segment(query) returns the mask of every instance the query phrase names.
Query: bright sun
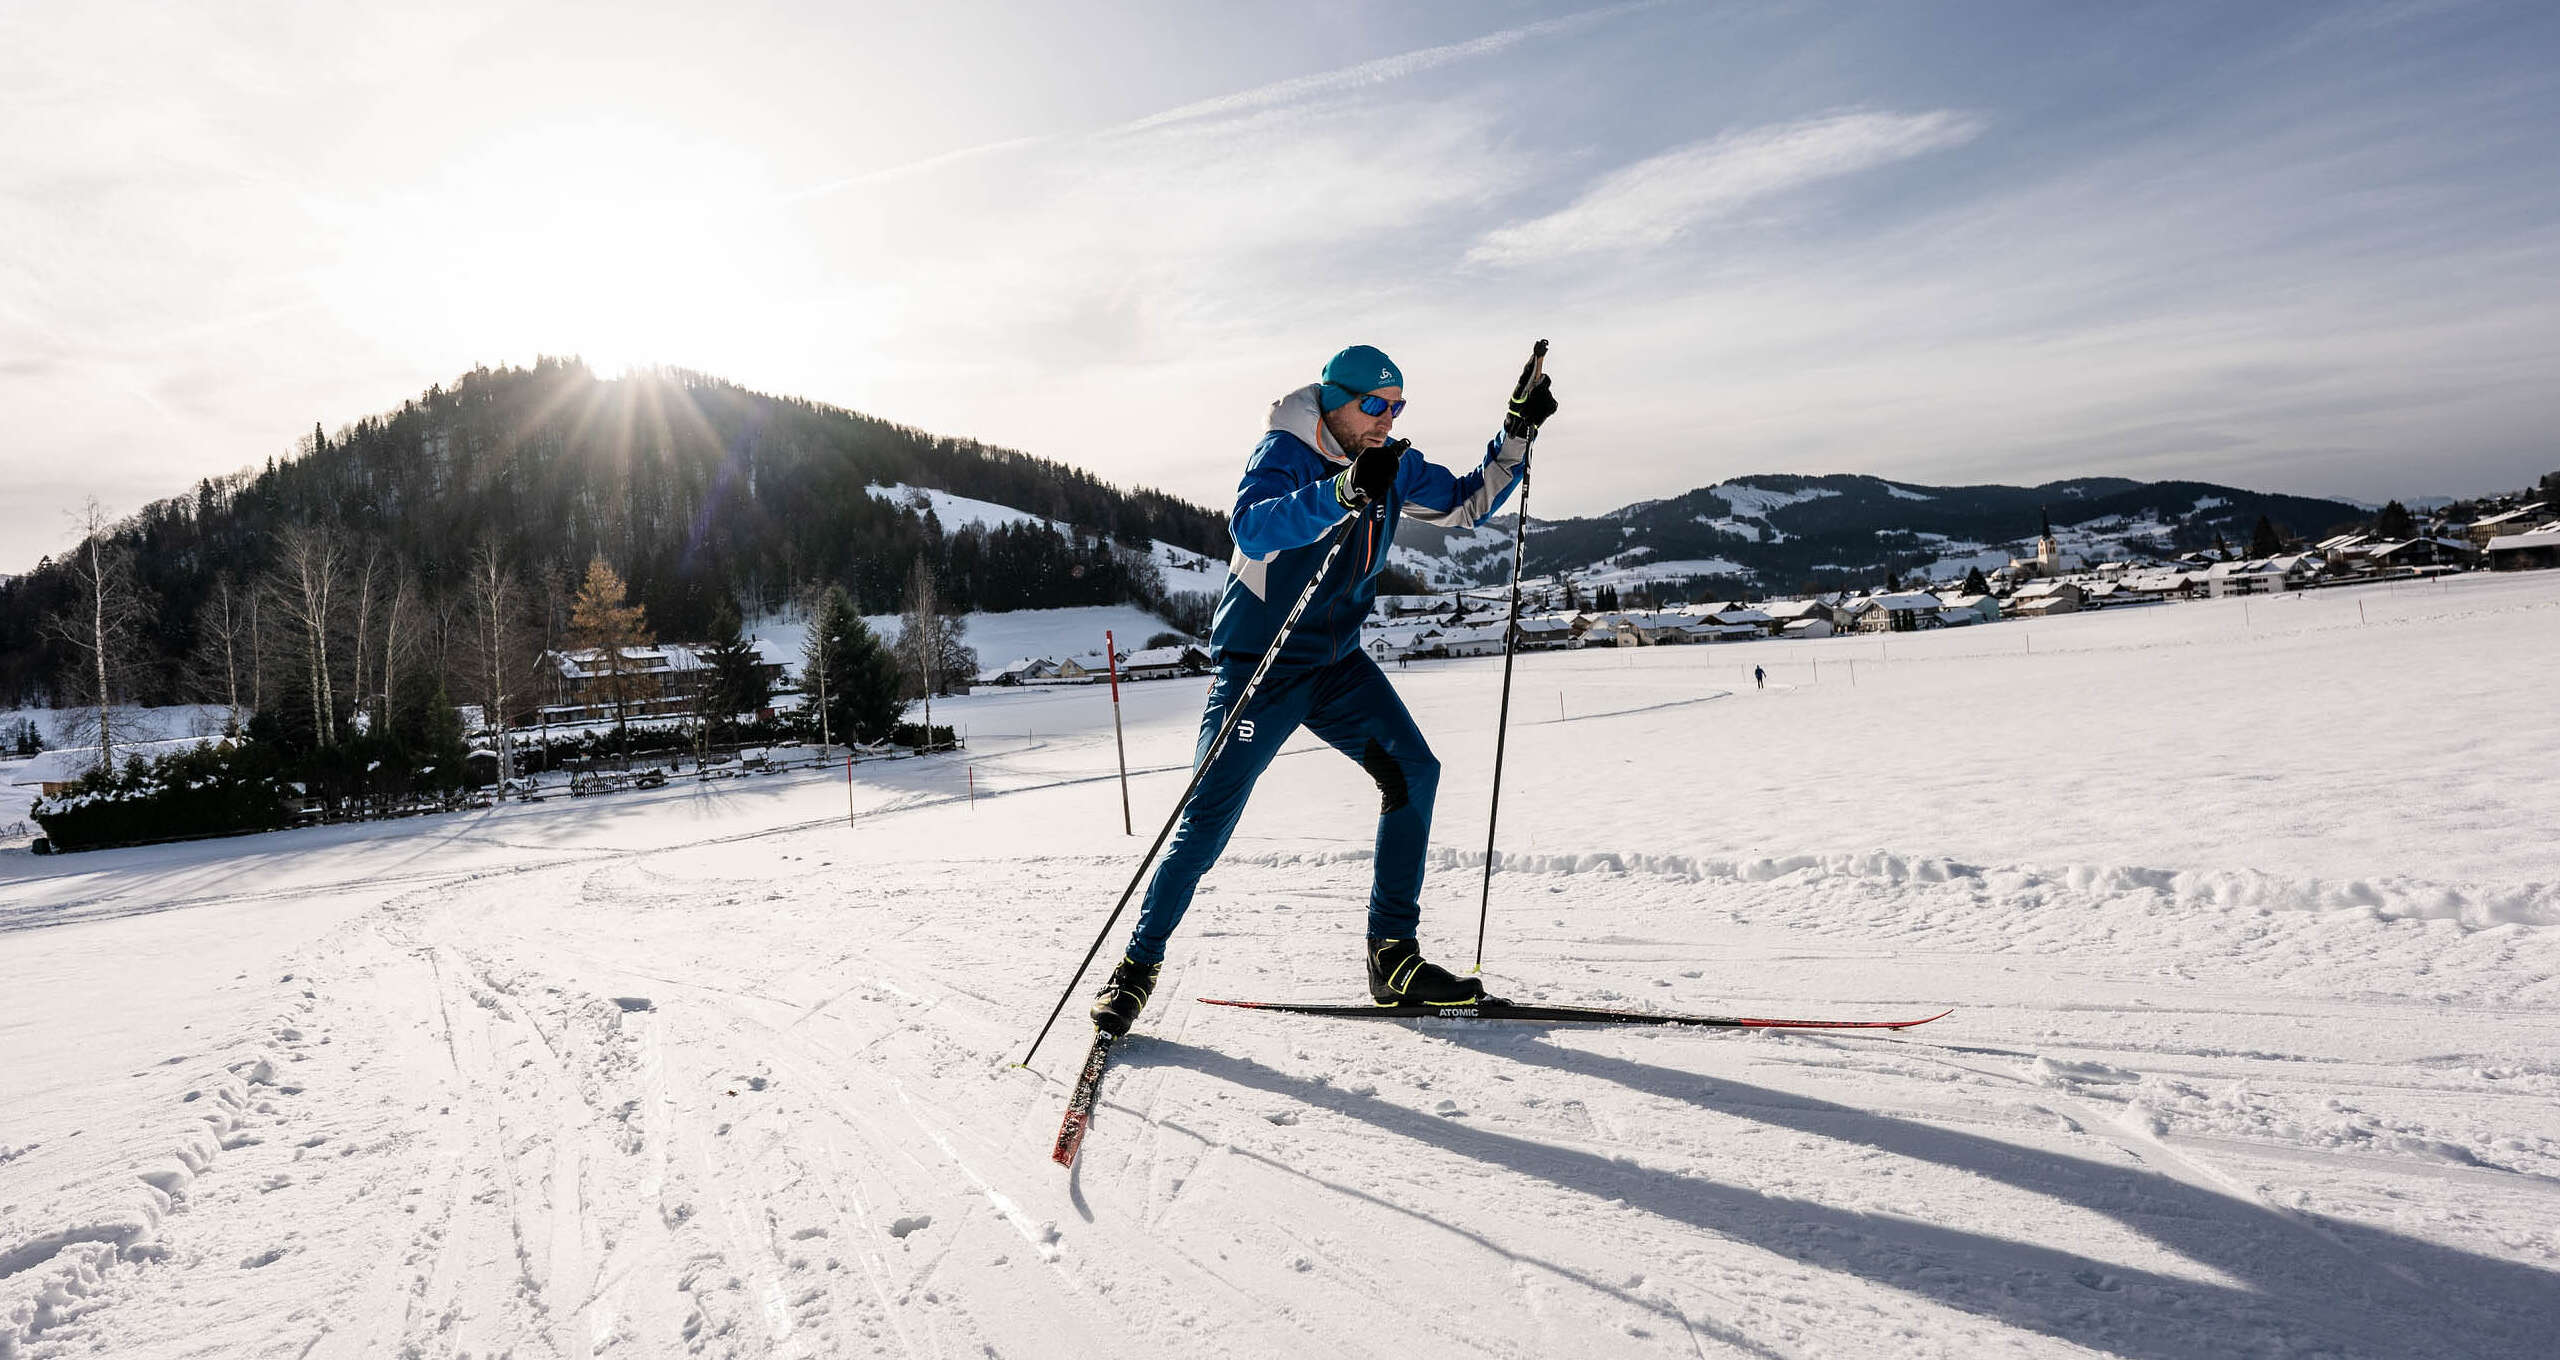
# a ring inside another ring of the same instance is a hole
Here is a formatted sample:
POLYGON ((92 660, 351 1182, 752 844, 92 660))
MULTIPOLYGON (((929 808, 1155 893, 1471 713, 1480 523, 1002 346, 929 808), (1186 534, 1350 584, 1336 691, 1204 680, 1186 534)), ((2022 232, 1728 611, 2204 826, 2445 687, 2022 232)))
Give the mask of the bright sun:
POLYGON ((667 129, 616 120, 547 125, 475 147, 419 182, 359 204, 317 204, 313 210, 340 225, 346 250, 314 283, 348 325, 419 361, 442 364, 577 353, 608 374, 637 364, 668 363, 714 370, 749 368, 808 339, 809 250, 756 157, 738 147, 667 129))

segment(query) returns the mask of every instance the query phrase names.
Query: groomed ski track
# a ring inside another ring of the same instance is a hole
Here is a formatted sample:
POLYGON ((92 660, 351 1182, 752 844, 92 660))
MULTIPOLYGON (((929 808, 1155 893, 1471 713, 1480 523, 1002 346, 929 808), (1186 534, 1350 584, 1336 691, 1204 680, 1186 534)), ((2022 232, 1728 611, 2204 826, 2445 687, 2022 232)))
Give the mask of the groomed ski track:
MULTIPOLYGON (((1326 752, 1286 758, 1177 942, 1153 1009, 1118 1050, 1076 1169, 1046 1156, 1086 1034, 1065 1021, 1033 1072, 1009 1067, 1128 869, 1107 762, 1110 718, 1008 697, 972 715, 979 779, 1003 793, 970 806, 951 760, 863 766, 851 827, 840 770, 452 818, 57 859, 0 858, 0 963, 13 999, 0 1028, 0 1354, 158 1356, 1541 1355, 2539 1355, 2560 1325, 2560 946, 2543 850, 2404 843, 2352 804, 2302 802, 2278 764, 2121 770, 2105 737, 1963 771, 1821 747, 1745 783, 1800 781, 1801 810, 1767 814, 1649 768, 1668 751, 1703 760, 1772 732, 1871 734, 1878 715, 1978 689, 2033 722, 2010 662, 1898 660, 1874 677, 1551 728, 1584 743, 1616 720, 1640 724, 1620 745, 1576 748, 1610 780, 1666 780, 1645 808, 1603 807, 1538 739, 1513 736, 1522 854, 1497 884, 1492 977, 1513 1000, 1749 1014, 1958 1014, 1901 1035, 1292 1021, 1187 1004, 1190 995, 1352 997, 1367 863, 1354 823, 1375 807, 1355 768, 1326 752), (2157 778, 2196 790, 2180 820, 2222 818, 2221 859, 2138 824, 2115 857, 2032 838, 2086 814, 2066 791, 2157 778), (1929 828, 1923 804, 2034 777, 2059 810, 2004 851, 1993 831, 1929 828), (2321 844, 2281 841, 2259 797, 2324 821, 2321 844), (997 717, 1036 713, 1028 741, 988 737, 997 717), (1865 788, 1824 781, 1833 763, 1870 769, 1865 788)), ((2200 606, 2037 635, 2039 665, 2075 636, 2118 684, 2161 661, 2287 672, 2372 639, 2308 624, 2273 656, 2200 606), (2105 629, 2182 630, 2123 652, 2105 629)), ((2487 581, 2410 627, 2455 659, 2404 681, 2494 707, 2482 658, 2550 674, 2555 592, 2487 581)), ((1523 659, 1523 686, 1569 674, 1596 711, 1697 692, 1753 649, 1523 659)), ((1447 762, 1440 844, 1468 844, 1475 721, 1496 671, 1475 662, 1397 677, 1447 762)), ((1198 686, 1133 689, 1133 760, 1181 749, 1198 686)), ((1438 855, 1425 942, 1472 927, 1471 856, 1438 855)), ((2469 758, 2424 728, 2323 768, 2469 758)), ((2474 788, 2467 817, 2521 826, 2537 788, 2474 788)), ((1160 814, 1178 771, 1139 783, 1160 814)))

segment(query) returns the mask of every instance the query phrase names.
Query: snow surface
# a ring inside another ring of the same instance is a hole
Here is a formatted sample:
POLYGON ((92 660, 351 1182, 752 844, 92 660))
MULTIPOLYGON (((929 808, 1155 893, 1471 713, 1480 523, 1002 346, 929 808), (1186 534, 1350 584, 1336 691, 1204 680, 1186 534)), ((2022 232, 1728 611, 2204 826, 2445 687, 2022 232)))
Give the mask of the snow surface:
POLYGON ((1838 490, 1821 487, 1808 487, 1793 491, 1769 489, 1743 482, 1723 482, 1707 488, 1726 502, 1735 516, 1765 519, 1773 509, 1839 495, 1838 490))
MULTIPOLYGON (((970 525, 990 528, 1011 523, 1040 523, 1072 536, 1078 530, 1071 524, 1038 516, 1016 508, 957 495, 940 490, 895 484, 870 488, 872 497, 908 506, 920 501, 929 506, 946 532, 970 525)), ((1227 574, 1225 561, 1151 539, 1151 553, 1170 592, 1202 592, 1214 596, 1223 590, 1227 574)))
MULTIPOLYGON (((1073 1014, 1025 1071, 1022 1052, 1184 780, 1203 685, 1186 679, 1124 689, 1137 837, 1123 836, 1107 690, 1016 690, 936 704, 973 734, 966 754, 752 778, 431 818, 65 857, 0 858, 0 1354, 48 1356, 1332 1355, 1645 1356, 2547 1356, 2560 1315, 2560 734, 2540 721, 2560 654, 2560 573, 2529 573, 1888 637, 1540 654, 1519 659, 1485 975, 1516 998, 1762 1014, 1955 1015, 1902 1037, 1299 1021, 1191 1005, 1197 995, 1354 998, 1374 790, 1358 767, 1301 735, 1283 750, 1181 935, 1072 1174, 1045 1157, 1081 1044, 1073 1014)), ((1462 967, 1473 930, 1500 660, 1392 672, 1444 763, 1424 942, 1462 967)))

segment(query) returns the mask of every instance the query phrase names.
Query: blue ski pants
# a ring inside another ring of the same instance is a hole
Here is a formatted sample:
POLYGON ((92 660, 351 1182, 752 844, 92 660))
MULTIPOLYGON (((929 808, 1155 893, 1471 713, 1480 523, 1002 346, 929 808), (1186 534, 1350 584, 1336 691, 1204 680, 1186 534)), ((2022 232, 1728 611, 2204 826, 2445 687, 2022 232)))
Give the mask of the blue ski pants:
MULTIPOLYGON (((1407 710, 1373 659, 1360 651, 1310 670, 1274 666, 1196 789, 1146 892, 1126 957, 1141 963, 1161 962, 1168 939, 1188 909, 1199 881, 1224 849, 1262 772, 1300 725, 1361 764, 1382 793, 1367 930, 1371 938, 1415 938, 1419 919, 1419 897, 1439 766, 1407 710)), ((1197 767, 1255 666, 1255 657, 1222 657, 1206 703, 1195 753, 1197 767)))

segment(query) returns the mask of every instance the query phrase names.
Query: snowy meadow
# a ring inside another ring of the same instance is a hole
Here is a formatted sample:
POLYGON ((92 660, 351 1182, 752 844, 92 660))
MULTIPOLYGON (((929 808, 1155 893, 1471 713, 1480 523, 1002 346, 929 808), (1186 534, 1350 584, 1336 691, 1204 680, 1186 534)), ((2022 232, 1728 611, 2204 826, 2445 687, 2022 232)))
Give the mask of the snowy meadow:
MULTIPOLYGON (((948 756, 219 841, 55 857, 0 851, 0 1356, 1372 1355, 1611 1356, 2548 1356, 2560 1313, 2560 572, 2158 607, 1914 635, 1528 655, 1519 661, 1483 972, 1509 998, 1752 1015, 1952 1016, 1920 1030, 1873 1036, 1322 1021, 1197 1006, 1196 996, 1355 1001, 1375 790, 1356 766, 1302 735, 1277 762, 1179 936, 1073 1173, 1046 1157, 1084 1028, 1064 1021, 1028 1069, 1014 1066, 1184 782, 1203 683, 1163 681, 1124 690, 1136 836, 1124 835, 1106 688, 999 691, 935 705, 969 745, 948 756)), ((1501 660, 1418 663, 1392 676, 1444 762, 1423 943, 1463 968, 1475 934, 1501 660)))

